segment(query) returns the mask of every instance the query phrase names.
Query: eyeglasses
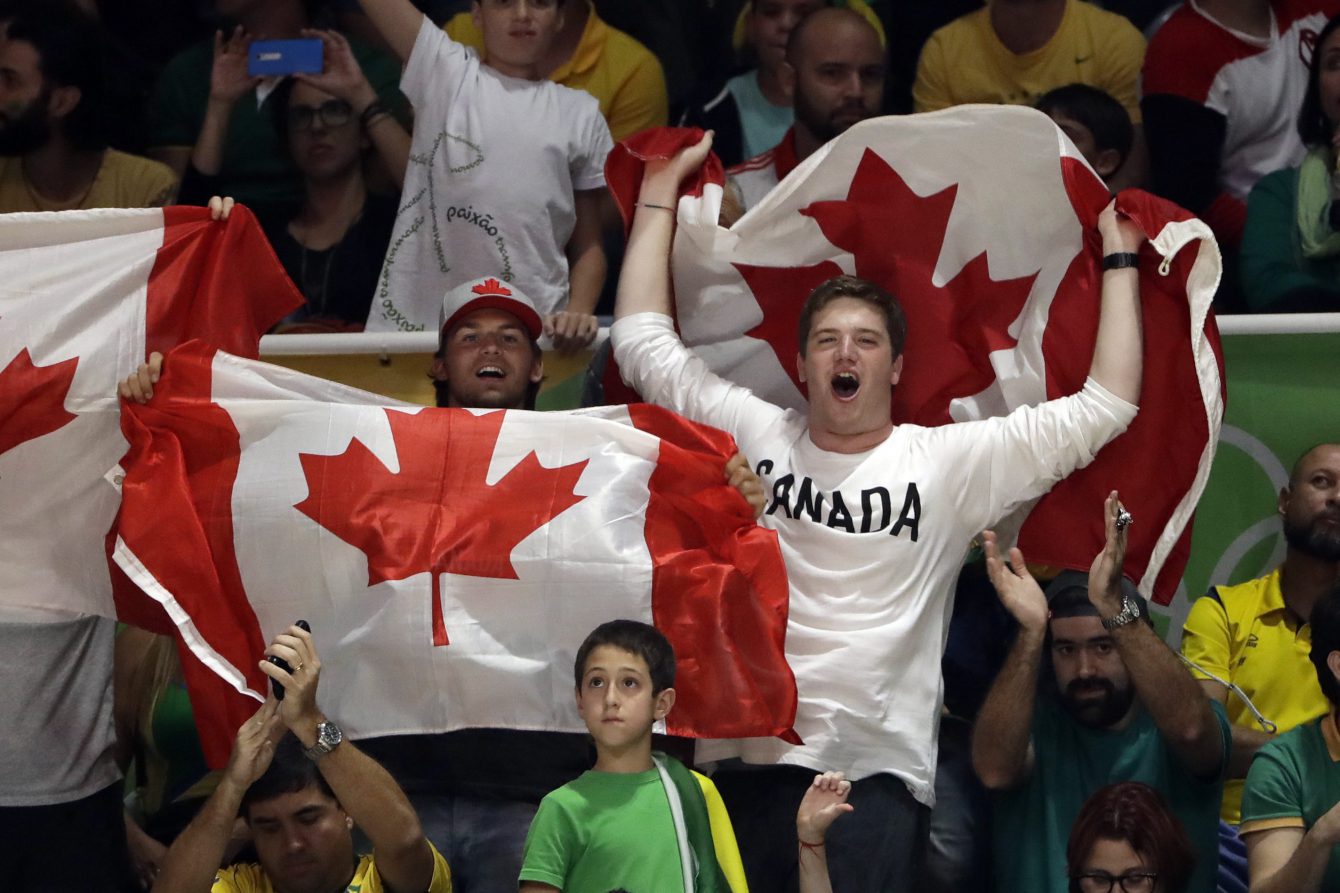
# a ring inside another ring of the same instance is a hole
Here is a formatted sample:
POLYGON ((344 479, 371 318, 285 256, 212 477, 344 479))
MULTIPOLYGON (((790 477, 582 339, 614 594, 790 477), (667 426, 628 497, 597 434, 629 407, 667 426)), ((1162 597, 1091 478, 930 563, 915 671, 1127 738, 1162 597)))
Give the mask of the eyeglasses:
POLYGON ((1091 871, 1078 875, 1075 879, 1078 883, 1078 889, 1083 893, 1110 893, 1117 885, 1125 893, 1150 893, 1154 890, 1158 875, 1150 872, 1130 872, 1115 876, 1104 871, 1091 871))
POLYGON ((353 116, 353 110, 347 102, 339 99, 330 99, 319 106, 293 105, 288 110, 288 123, 291 129, 300 130, 316 130, 318 120, 320 128, 329 129, 338 128, 350 122, 353 116))

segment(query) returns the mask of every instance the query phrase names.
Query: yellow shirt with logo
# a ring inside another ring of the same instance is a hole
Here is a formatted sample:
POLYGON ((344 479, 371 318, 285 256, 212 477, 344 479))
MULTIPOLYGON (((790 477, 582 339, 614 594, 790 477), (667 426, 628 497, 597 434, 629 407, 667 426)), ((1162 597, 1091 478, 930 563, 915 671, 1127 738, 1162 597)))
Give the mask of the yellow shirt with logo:
POLYGON ((0 213, 75 210, 102 208, 135 208, 160 207, 170 203, 175 197, 177 184, 175 176, 167 166, 152 160, 108 149, 93 183, 84 195, 72 202, 54 202, 36 193, 24 174, 21 157, 0 157, 0 213))
MULTIPOLYGON (((647 128, 665 126, 668 121, 668 100, 663 70, 657 58, 642 44, 627 34, 606 24, 592 7, 578 45, 571 58, 550 74, 549 79, 562 85, 589 93, 596 98, 614 140, 618 141, 647 128)), ((475 49, 487 63, 482 33, 475 25, 469 11, 454 16, 444 28, 452 40, 475 49)))
POLYGON ((1140 123, 1139 78, 1145 51, 1145 39, 1126 17, 1099 8, 1082 0, 1068 0, 1060 26, 1049 42, 1034 52, 1017 55, 1004 46, 992 28, 988 7, 963 16, 933 33, 921 51, 913 93, 916 112, 931 111, 968 103, 1032 105, 1047 91, 1073 83, 1083 83, 1106 91, 1125 107, 1133 123, 1140 123))
MULTIPOLYGON (((211 889, 212 893, 275 893, 270 880, 260 865, 255 862, 231 866, 221 870, 216 877, 211 889)), ((382 893, 386 890, 376 869, 374 855, 364 855, 359 860, 352 879, 346 889, 347 893, 382 893)), ((428 893, 452 893, 451 874, 445 859, 430 842, 434 860, 434 870, 428 893)))
MULTIPOLYGON (((1279 584, 1280 573, 1278 568, 1270 575, 1234 586, 1215 587, 1211 593, 1196 600, 1185 623, 1181 648, 1182 654, 1205 671, 1191 670, 1197 679, 1205 680, 1211 674, 1239 686, 1265 718, 1277 724, 1277 735, 1325 714, 1329 708, 1310 659, 1310 627, 1287 611, 1279 584)), ((1244 778, 1225 781, 1221 818, 1233 825, 1239 824, 1244 778)), ((1246 704, 1234 692, 1229 692, 1225 709, 1232 726, 1262 730, 1246 704)))

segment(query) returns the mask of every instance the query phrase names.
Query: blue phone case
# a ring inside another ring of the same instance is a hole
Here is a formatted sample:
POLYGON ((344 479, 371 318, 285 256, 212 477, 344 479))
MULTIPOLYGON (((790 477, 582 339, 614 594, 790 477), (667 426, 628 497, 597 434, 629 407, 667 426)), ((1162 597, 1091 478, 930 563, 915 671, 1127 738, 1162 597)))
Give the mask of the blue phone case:
POLYGON ((252 76, 278 76, 299 73, 319 74, 323 67, 323 47, 320 39, 294 39, 290 40, 258 40, 251 44, 248 56, 248 74, 252 76))

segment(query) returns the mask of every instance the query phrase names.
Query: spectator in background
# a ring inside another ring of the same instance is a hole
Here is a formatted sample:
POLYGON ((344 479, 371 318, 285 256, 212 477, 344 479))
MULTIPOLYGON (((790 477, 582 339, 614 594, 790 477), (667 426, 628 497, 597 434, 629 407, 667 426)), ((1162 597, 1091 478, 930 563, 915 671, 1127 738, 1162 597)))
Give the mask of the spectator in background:
POLYGON ((261 670, 286 691, 281 702, 272 693, 257 713, 239 728, 230 761, 210 799, 168 850, 153 889, 159 893, 259 893, 263 891, 396 890, 450 893, 452 886, 448 864, 424 836, 412 807, 390 774, 343 736, 343 731, 320 710, 316 699, 321 666, 310 633, 294 625, 275 637, 265 653, 287 662, 284 669, 262 659, 261 670), (239 815, 249 825, 259 861, 219 868, 239 815), (361 858, 355 854, 353 832, 356 822, 375 850, 361 858))
POLYGON ((1298 727, 1264 746, 1252 764, 1244 791, 1242 835, 1247 845, 1252 890, 1258 893, 1318 893, 1340 889, 1340 729, 1336 724, 1340 713, 1340 589, 1334 589, 1318 602, 1308 620, 1312 630, 1310 656, 1319 684, 1327 698, 1329 711, 1318 720, 1298 727))
POLYGON ((1072 84, 1050 91, 1037 101, 1036 107, 1049 116, 1068 137, 1091 167, 1106 182, 1110 182, 1121 170, 1131 150, 1135 132, 1126 109, 1112 97, 1100 89, 1083 84, 1072 84))
POLYGON ((1147 167, 1139 104, 1139 76, 1145 49, 1145 39, 1126 18, 1081 0, 994 0, 984 8, 968 14, 933 33, 921 52, 913 94, 915 111, 931 111, 967 103, 994 103, 1034 105, 1044 93, 1066 84, 1079 83, 1100 88, 1126 107, 1135 128, 1131 150, 1116 187, 1142 185, 1147 167))
MULTIPOLYGON (((647 48, 627 34, 607 25, 596 12, 590 0, 561 0, 563 25, 536 65, 541 75, 559 84, 589 93, 596 98, 614 140, 618 141, 644 129, 667 125, 668 105, 665 79, 660 62, 647 48)), ((470 12, 462 12, 447 22, 446 31, 452 39, 479 52, 486 65, 489 61, 483 33, 470 12)))
POLYGON ((308 303, 279 324, 279 331, 362 331, 375 292, 398 209, 398 194, 408 161, 410 135, 376 95, 354 59, 347 40, 335 32, 319 32, 325 48, 326 71, 318 77, 298 76, 279 85, 270 101, 275 128, 303 176, 305 200, 296 215, 264 221, 267 234, 282 264, 308 303), (394 195, 377 194, 368 189, 367 165, 375 157, 391 174, 398 193, 394 195))
MULTIPOLYGON (((743 210, 751 209, 784 177, 803 160, 854 124, 878 114, 884 83, 884 54, 876 31, 863 16, 849 9, 831 8, 815 11, 790 33, 781 74, 784 89, 792 98, 795 122, 773 148, 729 170, 731 191, 743 210)), ((723 226, 735 222, 728 213, 723 218, 723 226)))
MULTIPOLYGON (((271 79, 251 80, 220 90, 211 81, 218 38, 202 41, 177 55, 162 72, 153 97, 150 112, 149 153, 182 176, 193 158, 196 142, 214 140, 221 146, 215 170, 219 194, 229 195, 260 213, 293 211, 304 201, 303 180, 275 130, 263 103, 277 84, 271 79)), ((244 44, 244 35, 274 39, 298 38, 312 24, 306 0, 214 0, 217 13, 241 29, 227 32, 244 44)), ((359 42, 352 42, 352 53, 382 101, 398 111, 400 102, 395 86, 400 73, 393 59, 359 42)))
POLYGON ((1230 750, 1230 729, 1222 704, 1210 701, 1155 631, 1143 598, 1120 576, 1125 553, 1125 533, 1117 528, 1118 502, 1114 492, 1104 505, 1108 541, 1088 572, 1063 571, 1044 592, 1028 572, 1019 549, 1010 549, 1008 567, 998 552, 994 532, 983 533, 989 573, 1003 604, 1016 618, 1020 630, 979 714, 973 737, 973 765, 985 785, 995 793, 995 868, 999 893, 1065 893, 1066 834, 1085 800, 1096 790, 1115 781, 1132 780, 1148 783, 1166 797, 1194 843, 1199 862, 1190 889, 1196 893, 1214 893, 1217 856, 1217 816, 1230 750))
MULTIPOLYGON (((371 304, 397 210, 397 197, 369 192, 367 172, 371 161, 380 161, 399 190, 408 160, 410 137, 383 101, 379 100, 353 56, 349 42, 336 32, 307 30, 303 34, 323 41, 324 72, 316 75, 299 74, 281 81, 266 102, 273 129, 303 177, 304 201, 295 213, 271 206, 261 211, 261 222, 280 261, 308 302, 278 325, 279 332, 362 331, 371 304)), ((182 203, 203 204, 222 189, 219 173, 226 133, 218 127, 205 126, 195 147, 182 186, 182 203)), ((229 41, 216 34, 211 90, 225 102, 253 88, 256 80, 246 74, 248 40, 237 30, 229 41)))
POLYGON ((1073 824, 1066 850, 1067 872, 1073 893, 1111 893, 1119 888, 1124 893, 1185 893, 1196 858, 1184 828, 1155 788, 1139 782, 1121 782, 1099 789, 1085 802, 1073 824))
POLYGON ((1223 310, 1241 310, 1236 255, 1243 237, 1248 193, 1263 174, 1300 163, 1305 152, 1294 123, 1307 86, 1308 70, 1317 34, 1340 8, 1336 0, 1203 0, 1182 5, 1161 27, 1151 41, 1144 68, 1142 106, 1149 135, 1152 190, 1202 217, 1214 230, 1227 263, 1217 304, 1223 310))
POLYGON ((1336 150, 1340 124, 1340 16, 1330 20, 1315 41, 1308 82, 1297 123, 1298 132, 1307 150, 1300 165, 1264 175, 1249 194, 1241 258, 1244 308, 1252 312, 1324 312, 1340 310, 1340 153, 1336 150))
POLYGON ((756 66, 702 93, 681 118, 681 126, 696 126, 714 131, 714 151, 727 167, 738 165, 775 147, 786 138, 794 120, 794 73, 787 70, 787 49, 791 33, 808 15, 827 6, 844 6, 860 13, 876 30, 880 56, 879 65, 883 65, 882 33, 878 31, 878 21, 863 0, 836 3, 826 0, 758 0, 744 4, 736 32, 742 37, 743 47, 756 61, 756 66))
POLYGON ((104 93, 110 77, 105 39, 95 21, 65 0, 15 3, 0 21, 0 182, 0 212, 65 210, 116 207, 156 207, 169 203, 176 191, 176 178, 164 165, 108 148, 108 122, 119 113, 104 93))
POLYGON ((791 87, 785 82, 786 48, 791 30, 807 16, 826 5, 824 0, 758 0, 747 5, 742 14, 747 46, 757 60, 757 66, 731 78, 687 109, 679 124, 683 126, 696 126, 714 131, 714 150, 727 168, 772 148, 782 141, 793 121, 791 87))
POLYGON ((117 635, 115 649, 115 710, 119 762, 123 772, 133 769, 134 784, 127 798, 126 830, 129 849, 142 886, 150 887, 168 847, 213 790, 218 778, 208 770, 197 734, 193 712, 173 638, 126 625, 117 635))
POLYGON ((1232 747, 1221 813, 1220 846, 1220 875, 1238 879, 1234 883, 1221 883, 1221 889, 1240 889, 1246 885, 1246 853, 1238 834, 1244 777, 1260 748, 1276 736, 1326 713, 1328 705, 1307 655, 1311 634, 1307 620, 1317 602, 1340 580, 1340 444, 1321 444, 1305 452, 1293 466, 1288 484, 1279 492, 1277 504, 1287 548, 1283 563, 1267 576, 1232 586, 1217 586, 1195 601, 1185 622, 1181 650, 1206 694, 1225 706, 1232 726, 1232 747))
POLYGON ((402 84, 415 107, 414 162, 409 170, 381 287, 368 319, 369 330, 420 331, 438 324, 441 296, 457 284, 486 276, 514 284, 534 301, 558 350, 586 347, 596 335, 595 307, 605 278, 607 261, 601 238, 602 209, 610 204, 604 182, 604 163, 611 146, 609 130, 592 95, 543 80, 540 66, 563 23, 560 0, 478 0, 471 12, 485 39, 487 63, 443 32, 406 0, 362 0, 363 8, 407 67, 402 84))

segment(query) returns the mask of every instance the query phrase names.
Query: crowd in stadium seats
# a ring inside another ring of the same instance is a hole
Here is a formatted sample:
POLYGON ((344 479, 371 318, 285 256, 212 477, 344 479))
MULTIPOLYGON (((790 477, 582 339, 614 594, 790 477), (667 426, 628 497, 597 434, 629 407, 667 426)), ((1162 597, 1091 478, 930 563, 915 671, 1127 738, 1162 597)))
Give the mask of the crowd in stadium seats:
MULTIPOLYGON (((1216 313, 1340 312, 1340 0, 955 0, 0 0, 0 213, 201 205, 226 219, 235 202, 251 208, 305 303, 274 332, 437 331, 432 369, 438 407, 532 410, 545 369, 541 341, 566 354, 591 347, 605 316, 618 369, 648 401, 732 433, 744 452, 724 468, 731 485, 762 515, 765 469, 828 492, 875 487, 891 467, 961 492, 947 519, 925 514, 920 552, 895 536, 855 537, 774 503, 761 522, 777 530, 789 576, 803 747, 771 739, 698 743, 652 735, 675 705, 676 654, 654 626, 616 619, 595 629, 577 651, 573 692, 588 735, 489 728, 349 740, 318 699, 321 662, 310 631, 295 625, 272 638, 263 667, 276 692, 238 732, 225 770, 208 769, 174 640, 98 617, 38 618, 0 608, 0 711, 10 718, 0 749, 0 852, 21 891, 598 891, 940 891, 1185 893, 1340 890, 1340 444, 1320 444, 1298 457, 1277 503, 1288 551, 1274 573, 1196 599, 1176 652, 1155 631, 1147 603, 1122 574, 1128 516, 1115 493, 1102 507, 1106 544, 1089 573, 1041 571, 985 529, 1089 460, 1134 420, 1142 387, 1138 234, 1112 203, 1099 218, 1101 315, 1089 379, 1078 394, 1041 404, 1026 428, 1016 415, 907 433, 888 421, 908 331, 895 295, 846 275, 816 287, 802 310, 798 360, 809 412, 785 411, 715 377, 683 347, 671 316, 670 254, 679 189, 714 149, 728 171, 720 223, 730 227, 830 140, 868 119, 981 103, 1031 106, 1046 114, 1111 191, 1140 187, 1183 207, 1212 227, 1225 260, 1216 313), (616 143, 671 122, 711 132, 667 158, 648 159, 626 229, 606 184, 605 163, 616 143), (833 611, 885 612, 877 643, 827 621, 833 611), (258 41, 295 41, 270 50, 296 73, 269 73, 258 41), (966 543, 981 536, 982 559, 964 566, 966 543)), ((120 386, 126 400, 149 402, 164 366, 157 353, 120 386)))

